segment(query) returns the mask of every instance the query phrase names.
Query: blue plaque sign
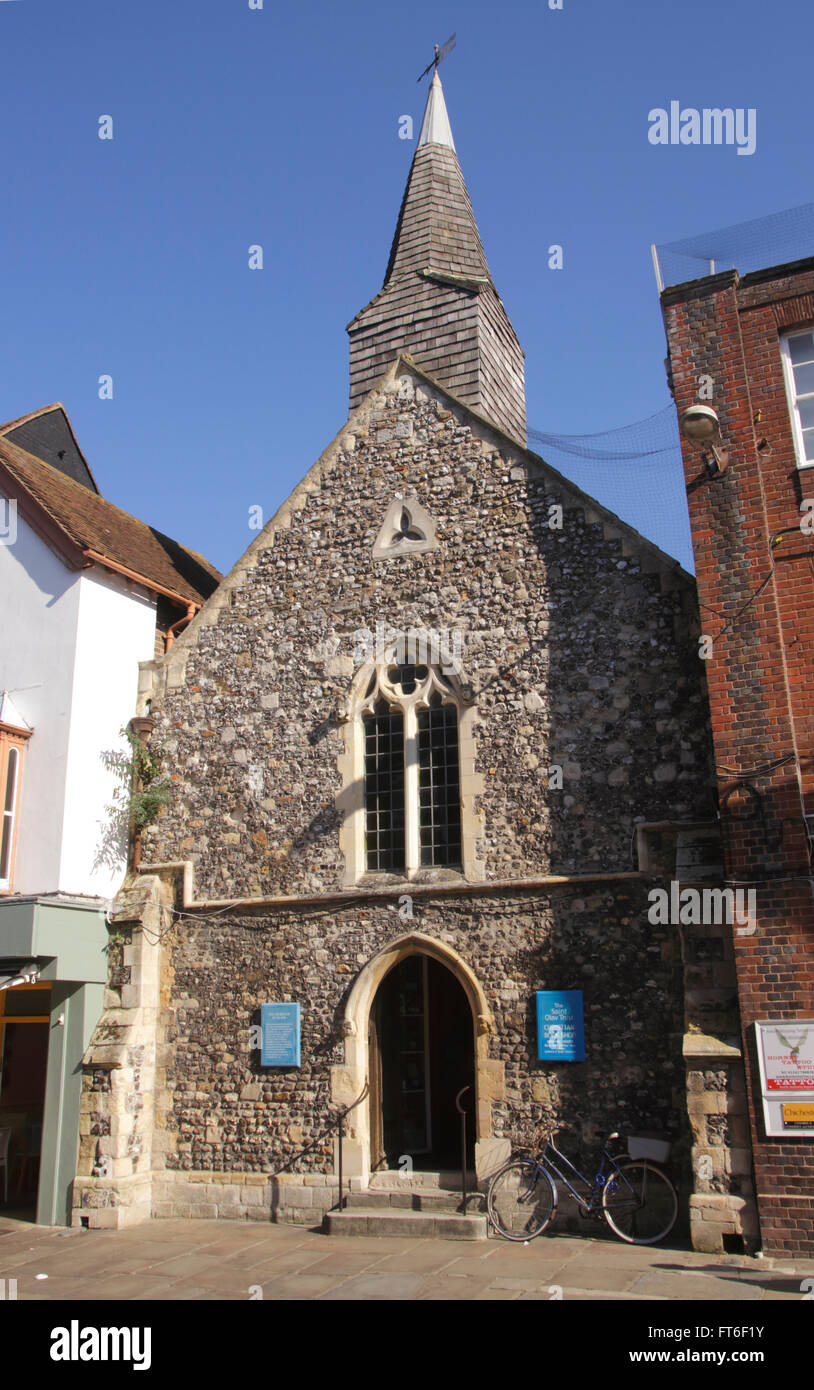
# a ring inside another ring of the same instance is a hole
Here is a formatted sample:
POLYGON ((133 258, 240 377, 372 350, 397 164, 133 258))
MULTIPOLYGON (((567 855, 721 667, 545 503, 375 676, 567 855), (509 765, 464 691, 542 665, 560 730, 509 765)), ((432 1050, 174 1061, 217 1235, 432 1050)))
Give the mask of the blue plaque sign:
POLYGON ((567 990, 563 991, 537 991, 538 1061, 585 1061, 585 1053, 582 990, 567 990))
POLYGON ((272 1003, 261 1005, 261 1066, 296 1067, 301 1066, 300 1027, 300 1003, 272 1003))

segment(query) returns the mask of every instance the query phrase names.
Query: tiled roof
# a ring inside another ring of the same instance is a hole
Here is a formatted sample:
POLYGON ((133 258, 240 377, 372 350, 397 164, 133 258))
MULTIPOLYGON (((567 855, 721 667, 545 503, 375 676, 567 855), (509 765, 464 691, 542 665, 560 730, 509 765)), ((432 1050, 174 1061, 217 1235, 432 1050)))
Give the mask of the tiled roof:
POLYGON ((0 426, 0 435, 75 480, 91 491, 99 493, 100 491, 89 465, 79 445, 67 412, 61 402, 56 402, 0 426))
POLYGON ((33 505, 34 513, 50 524, 50 534, 63 538, 67 549, 74 548, 86 556, 110 560, 113 566, 130 571, 156 590, 196 604, 202 603, 217 586, 222 576, 203 557, 181 545, 16 445, 0 433, 0 481, 5 470, 7 482, 21 490, 12 494, 33 505))

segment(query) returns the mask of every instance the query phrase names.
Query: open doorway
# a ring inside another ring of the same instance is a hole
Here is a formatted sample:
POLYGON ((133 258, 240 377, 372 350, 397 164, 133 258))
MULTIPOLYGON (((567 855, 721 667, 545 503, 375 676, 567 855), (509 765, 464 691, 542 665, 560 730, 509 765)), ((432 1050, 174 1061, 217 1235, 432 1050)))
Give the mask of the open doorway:
POLYGON ((430 956, 417 952, 402 959, 386 976, 378 990, 370 1013, 371 1167, 405 1171, 458 1169, 461 1162, 461 1128, 455 1100, 462 1088, 468 1088, 461 1100, 467 1115, 468 1163, 471 1168, 474 1160, 475 1069, 473 1013, 464 990, 452 972, 430 956))
POLYGON ((22 985, 0 991, 0 1212, 21 1219, 35 1219, 37 1202, 50 1028, 50 985, 22 985))

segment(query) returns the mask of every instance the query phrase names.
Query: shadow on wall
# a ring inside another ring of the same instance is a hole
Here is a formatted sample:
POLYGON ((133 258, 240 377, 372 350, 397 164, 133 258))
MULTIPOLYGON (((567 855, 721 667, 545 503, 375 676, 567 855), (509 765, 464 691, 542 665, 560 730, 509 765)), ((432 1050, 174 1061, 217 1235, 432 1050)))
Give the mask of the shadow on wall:
POLYGON ((124 875, 127 863, 130 815, 129 810, 129 792, 131 779, 132 755, 121 748, 103 750, 99 756, 106 771, 113 774, 115 781, 112 799, 105 808, 105 818, 97 821, 98 837, 92 866, 94 873, 104 870, 124 875))

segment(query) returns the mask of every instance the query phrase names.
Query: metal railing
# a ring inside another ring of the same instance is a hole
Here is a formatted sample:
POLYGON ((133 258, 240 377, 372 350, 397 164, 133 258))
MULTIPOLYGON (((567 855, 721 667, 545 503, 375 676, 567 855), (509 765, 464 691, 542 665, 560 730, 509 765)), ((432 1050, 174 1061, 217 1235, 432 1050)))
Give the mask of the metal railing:
POLYGON ((463 1215, 467 1215, 468 1195, 468 1173, 466 1119, 466 1112, 461 1103, 462 1096, 471 1088, 467 1085, 458 1092, 455 1101, 456 1107, 461 1117, 461 1169, 462 1199, 460 1209, 463 1215))

